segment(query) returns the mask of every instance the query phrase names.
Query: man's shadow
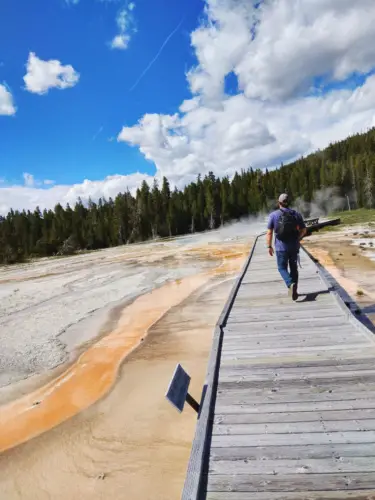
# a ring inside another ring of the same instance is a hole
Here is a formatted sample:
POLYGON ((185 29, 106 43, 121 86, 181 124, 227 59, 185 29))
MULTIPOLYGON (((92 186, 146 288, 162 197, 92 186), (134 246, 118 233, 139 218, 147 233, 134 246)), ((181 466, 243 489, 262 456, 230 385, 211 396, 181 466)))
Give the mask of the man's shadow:
POLYGON ((329 289, 305 294, 299 294, 299 297, 297 301, 296 300, 297 303, 310 302, 316 301, 317 297, 320 295, 329 294, 332 290, 333 292, 333 288, 329 289), (302 298, 302 300, 299 299, 302 298))
POLYGON ((375 314, 375 304, 367 306, 366 306, 362 308, 362 313, 367 314, 375 314))
MULTIPOLYGON (((367 315, 375 312, 375 304, 367 307, 361 308, 349 294, 327 270, 315 259, 313 259, 317 266, 321 274, 330 285, 328 290, 320 291, 308 294, 301 294, 302 300, 297 300, 296 303, 310 302, 315 301, 318 295, 327 294, 331 292, 336 292, 345 304, 350 312, 355 316, 358 321, 374 334, 375 334, 375 326, 367 315)), ((310 254, 305 250, 308 255, 310 254)))

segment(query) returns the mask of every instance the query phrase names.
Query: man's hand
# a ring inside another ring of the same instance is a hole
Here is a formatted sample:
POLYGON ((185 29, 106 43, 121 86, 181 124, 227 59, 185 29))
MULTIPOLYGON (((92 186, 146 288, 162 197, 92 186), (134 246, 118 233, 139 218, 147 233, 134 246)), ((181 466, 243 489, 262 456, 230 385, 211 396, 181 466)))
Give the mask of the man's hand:
POLYGON ((272 258, 274 254, 274 250, 273 247, 270 247, 268 248, 269 254, 272 258))

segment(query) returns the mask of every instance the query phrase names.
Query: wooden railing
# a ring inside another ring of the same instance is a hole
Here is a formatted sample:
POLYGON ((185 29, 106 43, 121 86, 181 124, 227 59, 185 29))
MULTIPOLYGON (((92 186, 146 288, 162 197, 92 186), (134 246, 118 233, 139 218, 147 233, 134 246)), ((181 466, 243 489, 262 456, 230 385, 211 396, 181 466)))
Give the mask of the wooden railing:
POLYGON ((308 219, 304 221, 307 227, 310 227, 311 226, 319 223, 319 217, 317 218, 308 219))
POLYGON ((207 474, 205 469, 208 465, 208 460, 210 448, 215 404, 220 363, 223 334, 223 328, 226 324, 230 312, 244 276, 251 261, 258 238, 266 233, 257 237, 248 258, 245 263, 241 273, 234 284, 228 299, 217 323, 214 332, 212 348, 209 360, 205 383, 203 388, 197 425, 188 466, 187 474, 182 495, 182 500, 200 500, 205 497, 205 487, 204 480, 207 474))

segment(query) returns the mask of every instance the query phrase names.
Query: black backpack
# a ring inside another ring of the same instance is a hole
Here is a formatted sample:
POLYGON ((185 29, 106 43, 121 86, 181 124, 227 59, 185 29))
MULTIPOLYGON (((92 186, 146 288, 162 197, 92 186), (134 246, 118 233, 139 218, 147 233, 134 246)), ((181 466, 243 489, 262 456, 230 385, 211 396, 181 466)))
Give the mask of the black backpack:
POLYGON ((278 220, 276 228, 276 236, 280 241, 285 242, 289 242, 298 239, 299 231, 298 226, 298 222, 293 212, 281 210, 281 215, 278 220))

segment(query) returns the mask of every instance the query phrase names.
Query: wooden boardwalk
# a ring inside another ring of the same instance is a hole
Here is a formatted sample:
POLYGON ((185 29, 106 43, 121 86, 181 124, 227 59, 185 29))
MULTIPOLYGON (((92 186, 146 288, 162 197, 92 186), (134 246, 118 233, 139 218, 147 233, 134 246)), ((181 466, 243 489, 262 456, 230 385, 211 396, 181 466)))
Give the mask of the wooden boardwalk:
POLYGON ((375 499, 375 336, 357 320, 329 285, 307 253, 301 252, 299 299, 295 303, 289 298, 276 268, 275 260, 268 256, 263 235, 257 241, 216 327, 202 403, 182 498, 186 500, 265 500, 304 499, 308 500, 375 499))

